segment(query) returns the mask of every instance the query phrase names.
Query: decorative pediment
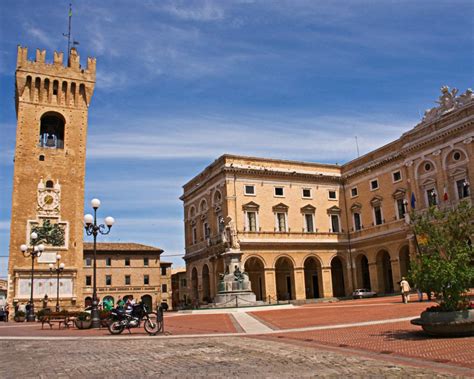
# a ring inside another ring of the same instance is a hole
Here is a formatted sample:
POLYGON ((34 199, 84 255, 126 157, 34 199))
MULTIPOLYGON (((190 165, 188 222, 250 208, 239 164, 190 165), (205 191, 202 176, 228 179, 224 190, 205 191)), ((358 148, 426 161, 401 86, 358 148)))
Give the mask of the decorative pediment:
POLYGON ((310 204, 307 204, 307 205, 301 208, 301 212, 304 213, 315 213, 316 208, 310 204))
POLYGON ((273 206, 273 212, 287 212, 289 208, 286 204, 282 203, 276 204, 278 205, 273 206))
POLYGON ((402 188, 398 188, 392 195, 394 199, 400 199, 405 198, 406 193, 406 189, 402 188))
POLYGON ((357 213, 361 211, 362 206, 361 204, 356 202, 357 203, 354 203, 351 207, 351 209, 350 207, 352 213, 357 213))
POLYGON ((242 209, 245 211, 258 211, 259 209, 259 204, 256 203, 252 201, 242 205, 242 209))
POLYGON ((467 170, 464 168, 458 168, 454 170, 453 169, 450 173, 449 171, 449 176, 453 178, 462 178, 467 176, 467 170))
POLYGON ((373 207, 378 206, 380 206, 383 199, 382 197, 377 195, 372 198, 370 202, 373 207))
POLYGON ((425 187, 429 187, 435 185, 436 185, 436 180, 432 178, 430 178, 422 182, 422 186, 425 187))
POLYGON ((341 213, 341 209, 337 206, 333 206, 329 208, 328 207, 327 212, 329 214, 339 214, 341 213))

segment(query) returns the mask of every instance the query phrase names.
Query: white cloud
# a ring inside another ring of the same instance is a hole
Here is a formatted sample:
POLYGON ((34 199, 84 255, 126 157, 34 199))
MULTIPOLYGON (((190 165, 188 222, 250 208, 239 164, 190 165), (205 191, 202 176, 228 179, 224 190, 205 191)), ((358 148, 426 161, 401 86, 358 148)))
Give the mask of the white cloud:
POLYGON ((207 0, 199 2, 181 1, 176 1, 170 2, 161 6, 161 10, 166 12, 180 19, 196 21, 215 21, 224 19, 225 13, 222 5, 225 2, 215 2, 207 0))
POLYGON ((356 157, 355 138, 357 134, 361 152, 367 152, 397 138, 405 131, 412 127, 415 123, 404 120, 389 120, 386 115, 370 118, 362 116, 332 116, 307 118, 288 115, 281 115, 277 120, 273 115, 235 118, 231 116, 207 116, 166 119, 153 118, 137 121, 137 125, 128 125, 135 132, 132 139, 129 133, 110 133, 109 127, 106 135, 95 134, 88 148, 88 158, 161 159, 214 159, 225 153, 294 159, 327 161, 342 163, 356 157))

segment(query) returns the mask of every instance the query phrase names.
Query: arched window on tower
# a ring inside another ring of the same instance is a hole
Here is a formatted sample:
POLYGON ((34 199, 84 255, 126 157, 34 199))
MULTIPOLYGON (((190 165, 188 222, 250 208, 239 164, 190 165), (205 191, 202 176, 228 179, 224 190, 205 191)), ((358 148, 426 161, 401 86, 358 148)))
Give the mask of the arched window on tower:
POLYGON ((40 140, 39 142, 41 147, 49 148, 64 149, 64 127, 65 123, 63 118, 60 114, 51 112, 43 115, 41 119, 40 134, 40 140))

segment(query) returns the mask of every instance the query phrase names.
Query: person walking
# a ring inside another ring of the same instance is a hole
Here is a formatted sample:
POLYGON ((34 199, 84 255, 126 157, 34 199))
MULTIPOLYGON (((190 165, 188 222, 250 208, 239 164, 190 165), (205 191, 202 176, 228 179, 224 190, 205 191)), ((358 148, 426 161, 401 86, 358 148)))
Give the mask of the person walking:
POLYGON ((9 307, 8 303, 7 303, 4 308, 5 316, 6 314, 6 320, 4 321, 8 322, 9 320, 9 307))
POLYGON ((401 291, 404 303, 407 304, 409 300, 409 295, 411 288, 408 282, 405 277, 402 277, 402 281, 400 283, 401 291))

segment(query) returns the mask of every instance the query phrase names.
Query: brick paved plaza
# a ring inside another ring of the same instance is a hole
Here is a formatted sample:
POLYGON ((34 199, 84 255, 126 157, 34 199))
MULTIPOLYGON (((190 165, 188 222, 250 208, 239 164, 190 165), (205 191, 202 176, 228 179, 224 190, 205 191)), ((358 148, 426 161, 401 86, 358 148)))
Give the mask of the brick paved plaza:
POLYGON ((417 376, 432 377, 455 376, 474 376, 471 372, 474 367, 474 338, 445 339, 428 337, 422 333, 420 328, 411 325, 409 319, 417 316, 430 302, 402 304, 397 296, 375 299, 315 304, 298 307, 283 307, 249 312, 209 313, 203 310, 186 313, 168 313, 165 317, 166 336, 148 337, 142 329, 133 329, 131 335, 111 336, 106 329, 97 330, 57 329, 57 325, 51 330, 47 326, 43 331, 40 324, 0 323, 0 367, 3 377, 56 377, 143 376, 159 375, 184 376, 242 376, 291 377, 336 375, 341 376, 417 376))

